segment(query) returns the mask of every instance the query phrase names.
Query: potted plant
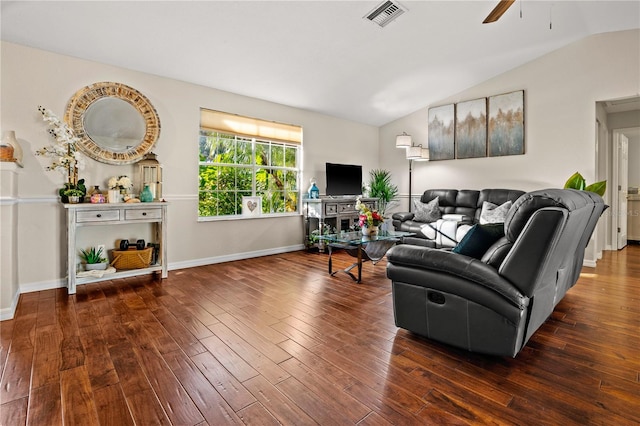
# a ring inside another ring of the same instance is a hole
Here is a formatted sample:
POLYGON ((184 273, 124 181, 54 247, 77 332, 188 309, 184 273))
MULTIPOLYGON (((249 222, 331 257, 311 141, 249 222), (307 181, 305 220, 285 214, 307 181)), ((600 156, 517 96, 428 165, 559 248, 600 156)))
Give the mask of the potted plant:
POLYGON ((73 185, 69 183, 65 183, 63 188, 59 189, 59 194, 61 197, 61 201, 65 203, 76 203, 83 202, 86 194, 86 188, 84 184, 84 179, 79 180, 77 185, 73 185))
POLYGON ((100 248, 92 247, 89 251, 82 249, 80 250, 82 259, 85 263, 85 270, 103 270, 107 269, 108 264, 107 260, 103 255, 103 249, 101 246, 100 248))
POLYGON ((368 196, 372 198, 378 198, 379 202, 379 211, 383 218, 386 218, 386 211, 396 199, 398 195, 398 186, 391 184, 391 174, 389 171, 381 169, 375 169, 370 171, 370 178, 368 196))
POLYGON ((565 189, 572 189, 588 191, 593 192, 603 197, 606 190, 606 180, 598 182, 588 185, 586 185, 586 181, 582 175, 578 172, 576 172, 567 180, 564 186, 565 189))

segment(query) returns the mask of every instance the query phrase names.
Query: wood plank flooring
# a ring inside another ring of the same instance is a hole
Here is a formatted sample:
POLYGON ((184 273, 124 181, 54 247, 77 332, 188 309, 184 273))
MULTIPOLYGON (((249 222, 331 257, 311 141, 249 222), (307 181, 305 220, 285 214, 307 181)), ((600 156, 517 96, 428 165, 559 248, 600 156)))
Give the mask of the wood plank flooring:
MULTIPOLYGON (((147 276, 79 286, 77 295, 68 297, 65 289, 22 294, 15 319, 0 323, 0 425, 223 425, 227 424, 344 425, 478 424, 521 425, 640 425, 640 246, 635 245, 618 252, 606 252, 596 268, 585 268, 579 281, 515 359, 490 357, 469 353, 423 339, 394 326, 389 280, 385 277, 385 262, 364 264, 362 285, 343 275, 328 277, 325 254, 300 252, 174 271, 163 282, 147 276)), ((338 252, 335 266, 346 267, 352 259, 338 252)))

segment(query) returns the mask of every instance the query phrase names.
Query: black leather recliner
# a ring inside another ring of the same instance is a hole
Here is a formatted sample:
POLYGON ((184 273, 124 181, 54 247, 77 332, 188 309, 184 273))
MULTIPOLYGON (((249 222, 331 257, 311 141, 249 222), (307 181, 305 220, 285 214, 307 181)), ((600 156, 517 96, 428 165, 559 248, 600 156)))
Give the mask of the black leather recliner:
POLYGON ((591 192, 561 189, 550 189, 525 193, 515 202, 508 214, 504 226, 505 236, 490 247, 480 260, 449 251, 410 245, 397 245, 388 252, 387 276, 392 280, 393 303, 396 325, 425 337, 474 352, 515 357, 532 335, 550 315, 557 304, 577 281, 583 262, 584 252, 600 216, 606 208, 601 197, 591 192))

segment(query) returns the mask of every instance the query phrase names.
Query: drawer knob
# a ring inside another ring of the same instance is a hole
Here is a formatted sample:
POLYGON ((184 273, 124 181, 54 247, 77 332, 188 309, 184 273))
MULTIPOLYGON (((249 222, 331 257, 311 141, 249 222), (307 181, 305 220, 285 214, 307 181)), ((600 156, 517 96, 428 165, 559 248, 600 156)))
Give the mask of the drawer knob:
POLYGON ((103 216, 101 214, 97 214, 97 215, 95 216, 99 218, 103 216))
POLYGON ((144 212, 143 211, 142 216, 146 216, 147 214, 148 213, 144 212))

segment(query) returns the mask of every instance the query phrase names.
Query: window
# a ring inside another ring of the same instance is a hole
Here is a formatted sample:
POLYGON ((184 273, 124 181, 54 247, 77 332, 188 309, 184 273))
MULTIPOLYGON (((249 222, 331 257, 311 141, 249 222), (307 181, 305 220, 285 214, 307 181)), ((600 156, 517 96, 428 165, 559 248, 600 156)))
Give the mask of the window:
POLYGON ((295 213, 299 211, 299 185, 301 157, 301 138, 302 132, 300 127, 275 123, 214 111, 202 109, 199 148, 199 217, 221 217, 242 215, 242 196, 257 196, 261 198, 261 213, 274 215, 295 213))

